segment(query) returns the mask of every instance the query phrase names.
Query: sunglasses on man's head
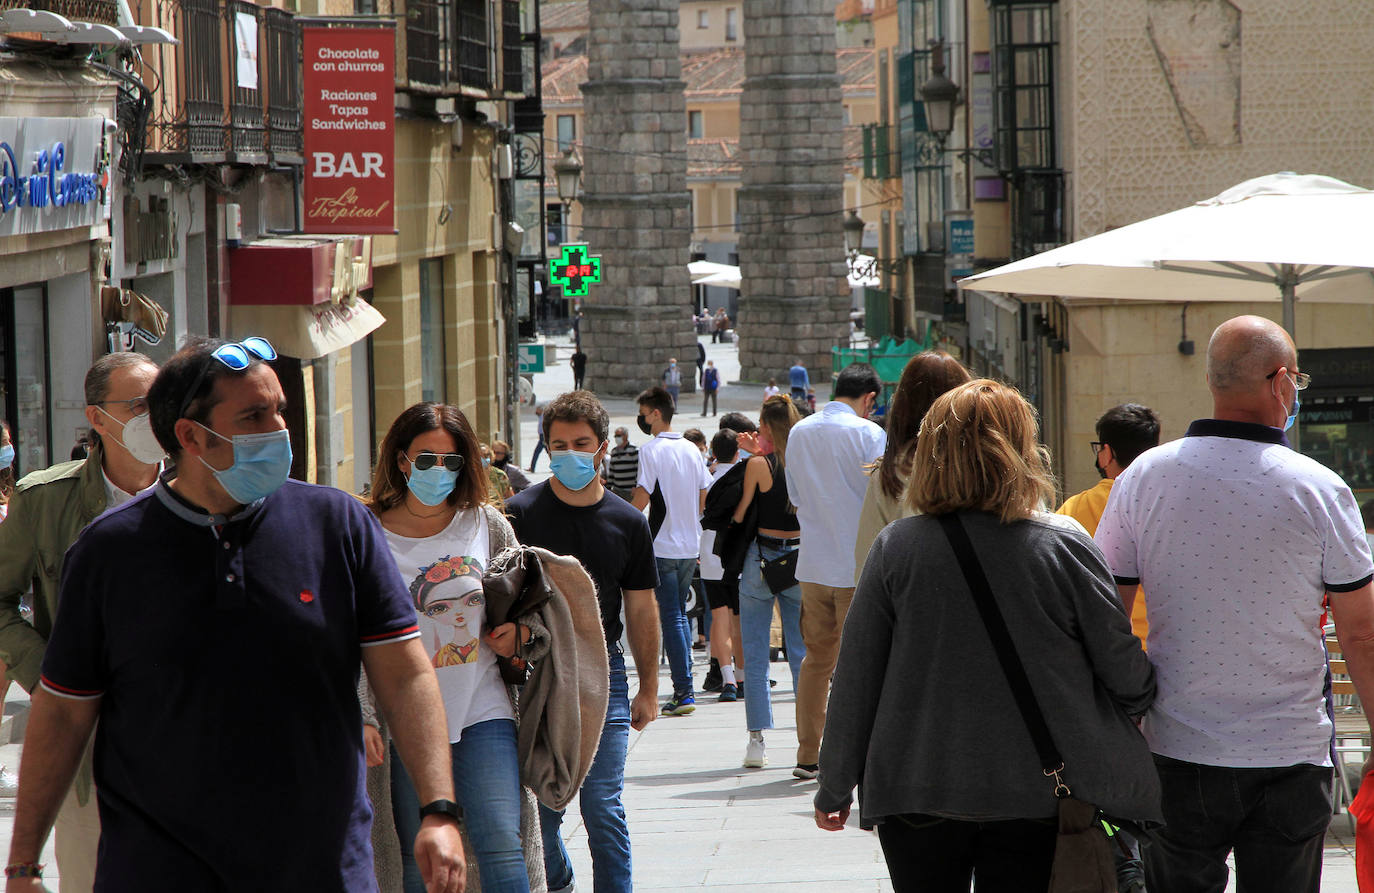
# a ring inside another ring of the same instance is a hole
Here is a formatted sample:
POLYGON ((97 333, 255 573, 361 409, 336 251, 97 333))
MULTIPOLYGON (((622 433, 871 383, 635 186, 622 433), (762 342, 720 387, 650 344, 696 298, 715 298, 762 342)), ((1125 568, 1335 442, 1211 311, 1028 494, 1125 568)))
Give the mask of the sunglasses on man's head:
MULTIPOLYGON (((242 371, 251 365, 253 356, 264 361, 272 361, 277 359, 277 353, 273 347, 266 339, 259 336, 251 336, 240 342, 223 344, 211 352, 210 356, 233 371, 242 371)), ((201 387, 210 368, 210 364, 207 360, 202 365, 192 385, 186 393, 180 407, 178 418, 183 417, 201 387)))
POLYGON ((438 454, 428 451, 422 451, 414 457, 404 454, 416 470, 424 471, 432 468, 441 463, 448 472, 459 472, 464 465, 464 458, 461 454, 453 453, 438 454))

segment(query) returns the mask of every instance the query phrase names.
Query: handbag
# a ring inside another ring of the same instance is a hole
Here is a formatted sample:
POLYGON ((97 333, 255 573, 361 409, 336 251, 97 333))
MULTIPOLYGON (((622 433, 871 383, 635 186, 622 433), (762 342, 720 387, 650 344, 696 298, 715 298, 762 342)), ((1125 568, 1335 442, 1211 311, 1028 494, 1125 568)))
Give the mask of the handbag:
POLYGON ((1064 778, 1065 765, 1056 747, 1002 614, 966 531, 956 514, 944 514, 938 518, 973 595, 975 604, 1022 717, 1028 728, 1045 776, 1054 782, 1054 793, 1058 803, 1058 828, 1048 893, 1117 893, 1117 884, 1113 856, 1096 806, 1074 798, 1064 778))
MULTIPOLYGON (((488 628, 493 628, 535 611, 544 605, 552 595, 550 586, 544 577, 542 564, 536 554, 527 546, 505 549, 492 559, 482 579, 483 592, 486 604, 485 615, 488 628)), ((522 685, 528 677, 529 666, 523 655, 523 646, 517 634, 517 649, 511 657, 496 656, 496 661, 503 680, 507 685, 522 685)))
POLYGON ((799 550, 794 549, 774 559, 765 559, 760 555, 759 563, 763 578, 771 593, 776 595, 792 587, 797 585, 796 567, 799 550))

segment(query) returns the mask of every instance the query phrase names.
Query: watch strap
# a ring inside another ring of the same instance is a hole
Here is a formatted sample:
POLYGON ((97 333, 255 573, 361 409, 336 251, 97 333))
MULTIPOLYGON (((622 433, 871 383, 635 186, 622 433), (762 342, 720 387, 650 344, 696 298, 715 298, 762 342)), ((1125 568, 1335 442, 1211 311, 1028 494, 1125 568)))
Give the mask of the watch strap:
POLYGON ((421 820, 430 815, 446 815, 457 821, 461 821, 462 817, 461 807, 453 801, 445 799, 437 799, 422 806, 419 811, 421 820))

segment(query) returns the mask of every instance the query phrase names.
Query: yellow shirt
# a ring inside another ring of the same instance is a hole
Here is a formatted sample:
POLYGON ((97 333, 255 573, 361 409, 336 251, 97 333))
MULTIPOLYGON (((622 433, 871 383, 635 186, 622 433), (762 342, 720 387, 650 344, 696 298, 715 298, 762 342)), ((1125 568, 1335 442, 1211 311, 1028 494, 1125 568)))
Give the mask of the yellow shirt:
MULTIPOLYGON (((1095 533, 1104 512, 1113 483, 1113 479, 1103 479, 1091 488, 1068 498, 1056 512, 1074 518, 1091 534, 1095 533)), ((1138 588, 1131 615, 1132 630, 1144 646, 1147 638, 1148 626, 1143 588, 1138 588)))

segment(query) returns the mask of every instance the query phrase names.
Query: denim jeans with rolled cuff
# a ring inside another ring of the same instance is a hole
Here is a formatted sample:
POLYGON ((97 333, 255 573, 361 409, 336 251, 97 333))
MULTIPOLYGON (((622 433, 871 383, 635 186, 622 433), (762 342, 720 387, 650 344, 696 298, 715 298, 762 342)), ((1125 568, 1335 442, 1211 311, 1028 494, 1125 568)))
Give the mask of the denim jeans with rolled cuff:
POLYGON ((674 697, 694 694, 691 671, 692 637, 688 620, 685 613, 688 593, 697 564, 697 558, 678 559, 655 558, 659 582, 655 594, 658 607, 664 648, 669 664, 674 697))
MULTIPOLYGON (((477 856, 483 890, 492 893, 529 893, 529 882, 521 841, 521 792, 514 720, 494 719, 463 728, 460 742, 450 745, 456 799, 463 812, 463 823, 477 856)), ((412 848, 420 826, 418 795, 394 746, 391 755, 393 813, 401 846, 404 890, 408 893, 424 893, 425 889, 412 848)))
MULTIPOLYGON (((606 717, 597 753, 579 793, 579 806, 593 865, 593 893, 633 893, 630 837, 623 802, 624 772, 630 732, 630 707, 624 657, 616 646, 610 656, 609 697, 606 717)), ((565 890, 573 881, 573 869, 560 833, 564 812, 552 810, 541 804, 539 810, 547 880, 550 891, 565 890)))
POLYGON ((756 731, 773 728, 769 680, 770 672, 769 658, 774 599, 778 604, 795 693, 802 662, 806 652, 800 629, 801 609, 801 591, 798 583, 775 595, 764 580, 760 566, 760 558, 775 559, 792 550, 756 541, 749 548, 741 575, 739 592, 741 636, 746 678, 745 696, 747 730, 756 731))

